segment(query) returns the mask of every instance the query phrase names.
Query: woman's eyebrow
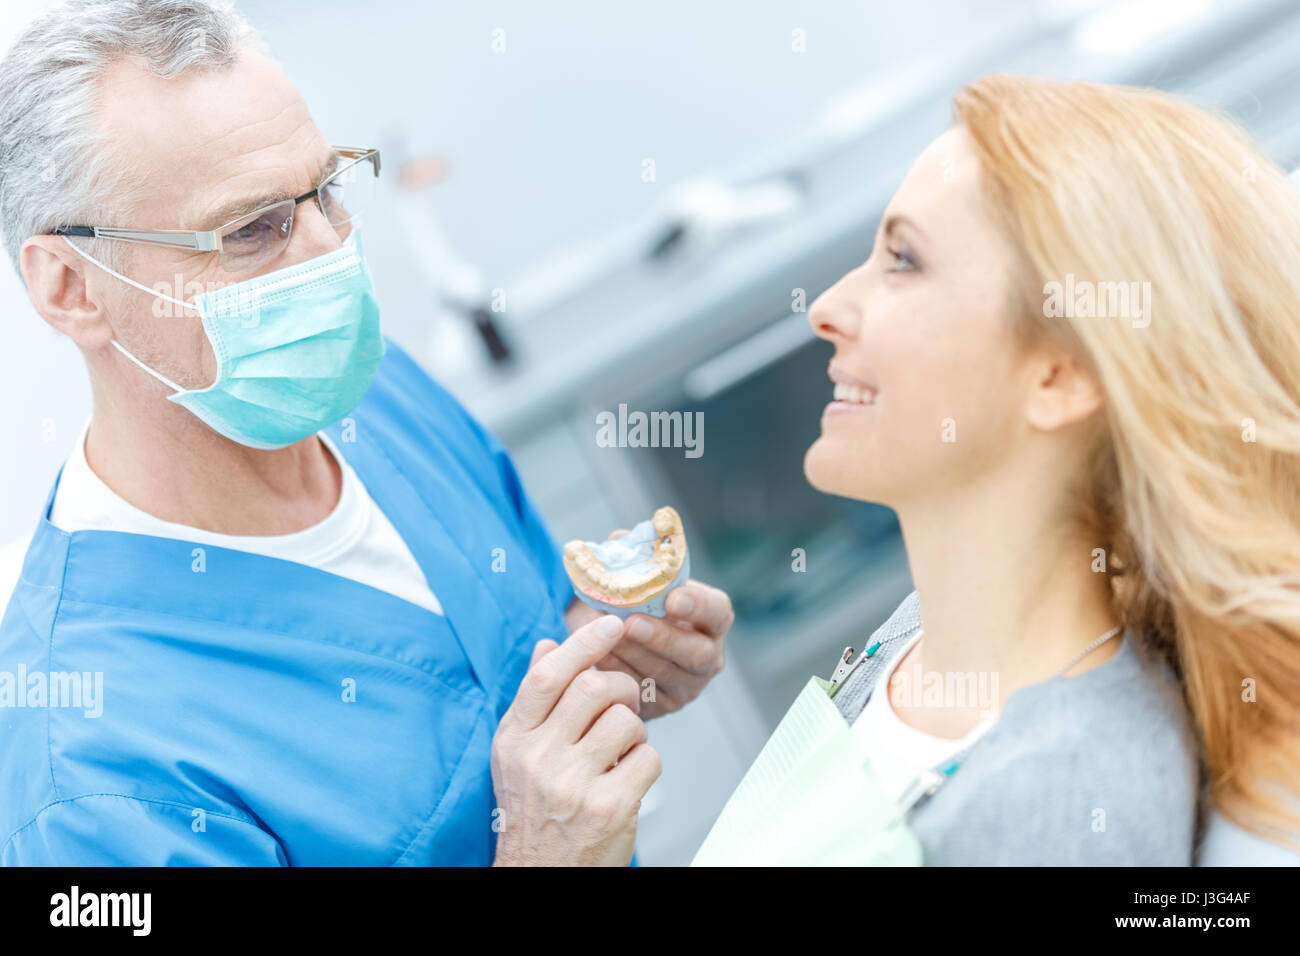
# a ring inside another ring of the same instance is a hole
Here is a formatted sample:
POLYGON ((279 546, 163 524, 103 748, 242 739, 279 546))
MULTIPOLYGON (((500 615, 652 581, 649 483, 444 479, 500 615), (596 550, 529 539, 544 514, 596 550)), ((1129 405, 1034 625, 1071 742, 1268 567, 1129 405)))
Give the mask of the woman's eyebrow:
MULTIPOLYGON (((243 216, 262 208, 293 198, 301 194, 295 192, 268 196, 254 197, 232 201, 212 215, 207 221, 215 223, 211 228, 219 228, 243 216)), ((317 185, 334 170, 340 158, 339 152, 331 147, 329 155, 321 165, 313 182, 317 185)))
POLYGON ((903 214, 891 214, 884 222, 883 234, 887 237, 900 225, 906 226, 916 232, 924 241, 930 241, 925 232, 917 225, 915 221, 903 214))

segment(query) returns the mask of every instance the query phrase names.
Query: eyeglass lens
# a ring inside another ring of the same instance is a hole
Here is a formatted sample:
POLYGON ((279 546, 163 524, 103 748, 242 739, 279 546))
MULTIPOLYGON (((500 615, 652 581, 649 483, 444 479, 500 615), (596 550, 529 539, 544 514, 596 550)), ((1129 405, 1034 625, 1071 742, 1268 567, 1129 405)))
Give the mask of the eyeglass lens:
MULTIPOLYGON (((292 233, 296 204, 291 200, 258 212, 245 220, 233 222, 222 235, 222 266, 226 271, 237 272, 253 270, 278 256, 287 245, 292 233)), ((377 190, 377 171, 373 156, 359 162, 348 159, 342 160, 340 169, 319 187, 320 206, 327 220, 342 237, 346 237, 355 225, 359 225, 377 190)))

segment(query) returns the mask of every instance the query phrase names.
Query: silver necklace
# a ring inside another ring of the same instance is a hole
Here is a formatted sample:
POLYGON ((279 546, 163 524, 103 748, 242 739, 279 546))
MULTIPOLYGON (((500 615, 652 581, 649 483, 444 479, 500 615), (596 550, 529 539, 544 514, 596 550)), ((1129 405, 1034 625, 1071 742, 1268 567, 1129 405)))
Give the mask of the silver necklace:
POLYGON ((1094 650, 1121 632, 1121 626, 1117 626, 1095 639, 1077 654, 1053 676, 1059 677, 1073 667, 1094 650))
MULTIPOLYGON (((934 794, 964 761, 979 739, 953 756, 945 763, 922 772, 911 784, 900 799, 901 812, 906 814, 917 805, 934 794)), ((1117 626, 1095 639, 1080 652, 1055 675, 1059 677, 1075 665, 1095 649, 1121 632, 1121 627, 1117 626)), ((846 649, 845 658, 851 653, 851 649, 846 649)))

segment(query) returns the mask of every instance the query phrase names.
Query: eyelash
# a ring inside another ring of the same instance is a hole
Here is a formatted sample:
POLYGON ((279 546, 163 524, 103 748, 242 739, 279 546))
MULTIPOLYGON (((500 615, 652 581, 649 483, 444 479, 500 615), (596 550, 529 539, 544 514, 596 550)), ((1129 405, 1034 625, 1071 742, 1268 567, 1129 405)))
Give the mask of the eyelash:
POLYGON ((903 246, 898 250, 890 249, 886 250, 894 257, 896 263, 902 261, 909 264, 909 268, 904 269, 892 268, 885 271, 891 272, 900 272, 917 271, 919 266, 912 254, 903 246))

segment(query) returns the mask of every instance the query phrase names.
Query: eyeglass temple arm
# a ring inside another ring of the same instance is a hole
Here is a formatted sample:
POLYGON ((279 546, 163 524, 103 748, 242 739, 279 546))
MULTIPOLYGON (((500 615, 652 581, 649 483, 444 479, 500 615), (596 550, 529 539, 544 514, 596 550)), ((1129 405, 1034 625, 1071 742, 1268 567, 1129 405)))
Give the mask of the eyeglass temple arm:
MULTIPOLYGON (((152 244, 181 249, 192 249, 202 251, 219 251, 221 247, 219 234, 212 232, 203 233, 178 230, 139 230, 81 226, 59 226, 52 230, 52 234, 75 237, 100 238, 122 241, 152 244)), ((371 148, 338 147, 334 147, 340 155, 353 159, 372 157, 375 175, 379 175, 381 162, 379 150, 371 148)), ((313 197, 315 190, 297 198, 295 203, 313 197)))
POLYGON ((139 230, 104 227, 72 226, 60 226, 53 230, 54 234, 59 235, 96 238, 160 245, 172 248, 205 251, 215 251, 220 249, 220 242, 215 233, 204 233, 175 230, 139 230))

